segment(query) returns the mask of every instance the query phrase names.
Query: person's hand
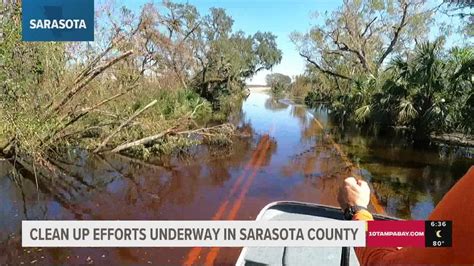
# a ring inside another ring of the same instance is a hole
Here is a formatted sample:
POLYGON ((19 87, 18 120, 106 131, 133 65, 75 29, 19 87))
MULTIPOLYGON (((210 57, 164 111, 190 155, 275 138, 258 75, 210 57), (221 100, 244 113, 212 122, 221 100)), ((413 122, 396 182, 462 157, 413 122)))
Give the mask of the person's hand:
POLYGON ((338 201, 342 209, 344 210, 348 207, 358 205, 367 208, 370 200, 370 189, 366 181, 361 180, 357 180, 353 177, 347 177, 344 181, 339 190, 338 201))

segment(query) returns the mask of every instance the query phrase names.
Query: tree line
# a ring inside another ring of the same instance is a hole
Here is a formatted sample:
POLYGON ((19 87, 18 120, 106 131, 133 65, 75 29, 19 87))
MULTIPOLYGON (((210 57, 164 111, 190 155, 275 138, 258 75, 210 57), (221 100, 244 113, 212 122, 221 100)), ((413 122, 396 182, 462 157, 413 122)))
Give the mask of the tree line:
POLYGON ((471 43, 462 43, 446 49, 444 45, 452 32, 461 33, 463 38, 469 38, 472 24, 464 24, 465 20, 460 20, 457 29, 452 24, 441 24, 435 19, 437 15, 455 10, 465 10, 473 7, 467 6, 453 6, 440 1, 437 5, 423 0, 344 0, 341 6, 333 12, 324 14, 323 23, 315 25, 307 32, 295 32, 290 36, 301 57, 307 62, 306 73, 299 79, 300 85, 295 87, 299 94, 304 93, 306 103, 311 106, 324 103, 339 121, 352 121, 361 127, 377 129, 392 128, 406 130, 414 140, 427 141, 431 135, 460 132, 470 136, 474 128, 474 92, 473 83, 474 49, 471 43), (438 26, 439 32, 433 33, 434 26, 438 26))

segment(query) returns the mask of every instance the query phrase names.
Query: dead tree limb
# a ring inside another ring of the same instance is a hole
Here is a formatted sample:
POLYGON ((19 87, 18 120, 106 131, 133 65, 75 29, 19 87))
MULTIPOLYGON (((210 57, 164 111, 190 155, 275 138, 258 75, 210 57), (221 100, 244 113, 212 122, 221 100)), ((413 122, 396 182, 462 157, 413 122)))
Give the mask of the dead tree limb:
POLYGON ((126 90, 110 97, 110 98, 105 99, 102 101, 98 103, 93 106, 86 108, 82 109, 81 113, 88 113, 93 110, 94 110, 107 103, 127 93, 137 87, 137 83, 126 90))
POLYGON ((164 137, 169 134, 181 135, 188 134, 198 134, 208 136, 214 136, 217 134, 207 133, 213 130, 217 130, 229 125, 231 124, 225 124, 221 125, 218 125, 206 128, 201 128, 176 132, 174 131, 179 125, 170 128, 166 130, 155 135, 150 136, 131 142, 118 146, 110 152, 116 153, 136 146, 143 145, 147 144, 156 140, 164 137))
POLYGON ((406 25, 407 16, 409 7, 409 3, 405 3, 403 7, 403 13, 399 24, 395 30, 394 33, 393 37, 389 45, 379 59, 377 63, 377 69, 380 67, 386 58, 393 50, 398 41, 399 37, 400 34, 402 30, 406 25))
POLYGON ((216 134, 214 134, 205 132, 207 131, 211 131, 221 129, 227 126, 227 127, 230 126, 231 128, 235 128, 230 124, 220 124, 222 125, 218 125, 206 128, 201 128, 190 130, 189 130, 178 132, 175 133, 180 135, 187 134, 198 134, 212 136, 216 134))
POLYGON ((112 137, 116 135, 119 131, 133 120, 142 113, 146 110, 151 107, 157 103, 157 100, 154 100, 151 102, 143 108, 139 110, 136 112, 125 121, 107 137, 106 138, 94 151, 94 153, 98 153, 108 142, 112 137))
POLYGON ((41 142, 45 143, 52 139, 67 128, 92 111, 111 101, 116 99, 121 96, 127 93, 136 87, 137 85, 135 84, 127 89, 127 90, 123 91, 100 102, 90 107, 82 109, 79 114, 74 115, 71 119, 64 124, 58 128, 50 135, 41 142))
POLYGON ((129 148, 137 146, 146 144, 161 138, 168 134, 172 132, 172 130, 176 127, 172 127, 158 134, 146 137, 135 141, 120 145, 113 149, 111 152, 116 153, 117 153, 123 150, 129 149, 129 148))
POLYGON ((306 59, 306 61, 310 63, 320 71, 324 73, 335 77, 344 79, 352 81, 352 78, 349 77, 327 69, 322 68, 317 62, 313 60, 308 56, 300 52, 299 55, 306 59))
POLYGON ((57 112, 65 105, 79 92, 85 87, 96 77, 110 67, 134 53, 130 50, 117 57, 110 61, 96 68, 90 72, 89 76, 79 83, 73 86, 59 102, 59 103, 54 106, 51 111, 53 113, 57 112))
POLYGON ((100 60, 106 56, 113 48, 115 48, 116 44, 120 42, 125 38, 122 35, 120 38, 116 39, 120 32, 120 30, 116 29, 116 30, 113 37, 111 38, 110 43, 106 49, 101 53, 94 58, 91 63, 89 63, 87 67, 86 67, 79 73, 74 82, 76 84, 83 80, 86 77, 90 74, 93 69, 94 66, 98 64, 100 60))
MULTIPOLYGON (((115 153, 137 146, 146 144, 161 138, 173 132, 173 130, 174 130, 181 125, 180 121, 184 119, 180 119, 176 125, 164 131, 154 135, 150 136, 134 141, 120 145, 110 151, 114 153, 115 153)), ((197 105, 194 109, 189 115, 190 118, 192 118, 200 106, 204 105, 204 102, 200 103, 202 104, 197 105)))

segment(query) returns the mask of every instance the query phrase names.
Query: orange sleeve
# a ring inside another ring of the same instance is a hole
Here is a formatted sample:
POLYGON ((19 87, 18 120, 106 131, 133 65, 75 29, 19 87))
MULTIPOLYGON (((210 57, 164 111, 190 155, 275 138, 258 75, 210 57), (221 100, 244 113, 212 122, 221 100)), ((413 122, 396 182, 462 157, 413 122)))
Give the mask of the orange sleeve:
POLYGON ((361 210, 357 212, 356 212, 353 217, 353 220, 365 221, 369 221, 373 220, 373 216, 372 215, 369 211, 365 210, 361 210))
MULTIPOLYGON (((459 180, 443 198, 436 207, 430 216, 428 220, 450 220, 453 222, 452 247, 448 248, 404 248, 400 249, 392 248, 355 248, 355 252, 361 265, 413 264, 473 264, 474 262, 474 228, 474 193, 472 193, 474 186, 474 166, 472 166, 463 178, 459 180)), ((354 220, 372 220, 372 215, 362 212, 354 214, 354 220)))

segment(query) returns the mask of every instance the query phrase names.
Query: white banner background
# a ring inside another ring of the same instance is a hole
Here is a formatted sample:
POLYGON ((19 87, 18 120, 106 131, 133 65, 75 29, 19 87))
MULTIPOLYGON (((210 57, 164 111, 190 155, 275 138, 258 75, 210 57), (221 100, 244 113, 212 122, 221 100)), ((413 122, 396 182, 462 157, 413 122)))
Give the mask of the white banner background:
POLYGON ((365 232, 366 224, 362 221, 22 221, 22 247, 193 247, 197 246, 204 247, 254 247, 258 246, 265 247, 292 246, 321 247, 348 246, 365 246, 366 236, 365 232), (209 240, 200 239, 190 240, 152 240, 150 233, 154 228, 190 228, 219 229, 218 239, 209 240), (302 229, 304 240, 240 240, 240 230, 245 228, 247 232, 251 229, 287 229, 291 228, 302 229), (94 228, 111 228, 115 229, 136 228, 144 228, 146 233, 146 240, 140 240, 94 239, 94 228), (315 230, 320 228, 329 230, 346 228, 350 229, 347 240, 327 240, 309 239, 309 235, 315 236, 315 230), (67 229, 69 233, 68 239, 60 240, 37 240, 40 231, 44 233, 47 228, 51 230, 58 229, 67 229), (82 240, 75 240, 72 233, 75 228, 77 233, 79 228, 89 228, 89 235, 82 240), (227 229, 235 229, 236 237, 232 240, 226 240, 223 232, 227 229), (357 231, 353 240, 353 232, 357 231))

